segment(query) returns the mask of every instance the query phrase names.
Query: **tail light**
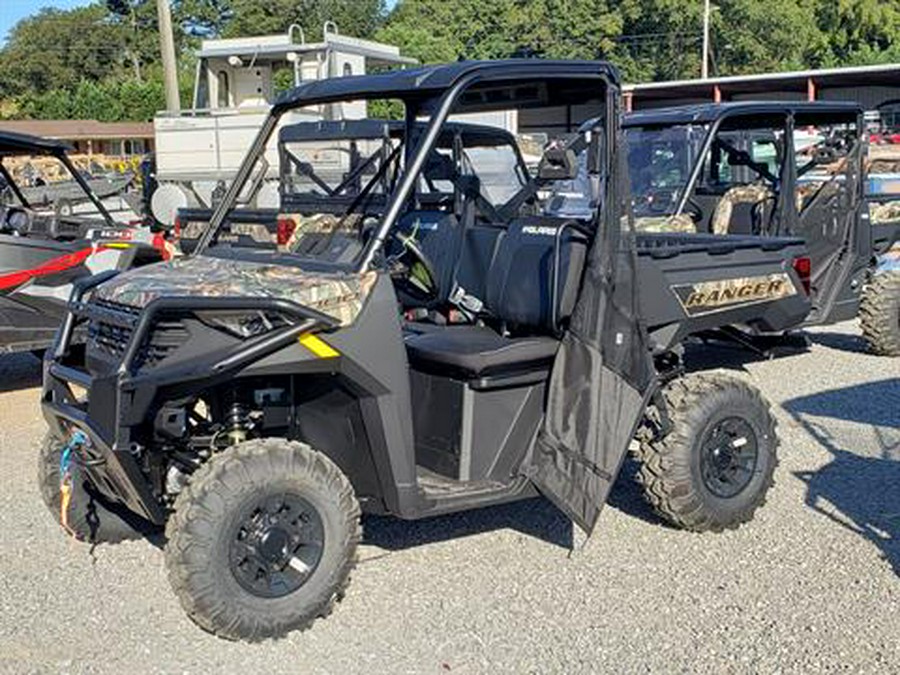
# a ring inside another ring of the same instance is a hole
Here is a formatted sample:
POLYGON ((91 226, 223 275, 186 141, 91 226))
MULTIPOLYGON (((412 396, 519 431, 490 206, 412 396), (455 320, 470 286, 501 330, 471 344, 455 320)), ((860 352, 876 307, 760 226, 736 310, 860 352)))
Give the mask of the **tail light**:
POLYGON ((277 238, 276 236, 277 245, 282 246, 286 246, 290 241, 297 226, 296 222, 290 218, 279 218, 277 221, 277 238))
POLYGON ((152 241, 152 245, 160 254, 163 261, 169 261, 175 256, 175 246, 166 238, 165 234, 160 232, 155 234, 152 241))
POLYGON ((804 290, 807 295, 810 295, 811 289, 811 261, 809 257, 798 257, 793 259, 792 265, 799 278, 804 290))

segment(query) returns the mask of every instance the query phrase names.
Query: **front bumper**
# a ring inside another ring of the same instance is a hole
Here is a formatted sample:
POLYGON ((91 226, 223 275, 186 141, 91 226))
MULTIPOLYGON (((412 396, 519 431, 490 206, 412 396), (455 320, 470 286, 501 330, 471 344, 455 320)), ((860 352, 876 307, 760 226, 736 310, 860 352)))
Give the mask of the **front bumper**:
POLYGON ((90 391, 90 378, 85 379, 82 373, 52 363, 46 374, 42 411, 52 435, 62 443, 66 443, 76 429, 81 431, 89 441, 81 447, 76 460, 97 490, 109 499, 122 504, 137 514, 158 525, 165 523, 165 512, 149 489, 148 484, 134 456, 127 450, 117 450, 114 442, 110 443, 103 432, 91 423, 87 413, 78 402, 74 401, 68 384, 73 383, 90 391))
POLYGON ((137 442, 136 430, 151 421, 163 401, 224 382, 251 363, 295 341, 300 334, 318 328, 333 328, 334 320, 285 300, 234 298, 161 298, 153 301, 139 313, 119 311, 82 301, 86 293, 112 275, 99 275, 76 286, 54 346, 48 351, 44 366, 42 410, 52 435, 64 444, 77 429, 89 440, 81 450, 80 464, 97 491, 157 525, 164 524, 167 515, 154 484, 147 476, 146 453, 152 450, 145 433, 142 444, 137 442), (168 364, 164 361, 147 370, 139 367, 139 354, 151 335, 157 316, 161 313, 190 313, 210 309, 243 310, 271 309, 291 315, 296 322, 257 338, 249 339, 184 362, 168 364), (115 362, 102 369, 88 364, 87 351, 82 356, 72 345, 72 338, 80 324, 99 319, 120 326, 127 338, 115 362))

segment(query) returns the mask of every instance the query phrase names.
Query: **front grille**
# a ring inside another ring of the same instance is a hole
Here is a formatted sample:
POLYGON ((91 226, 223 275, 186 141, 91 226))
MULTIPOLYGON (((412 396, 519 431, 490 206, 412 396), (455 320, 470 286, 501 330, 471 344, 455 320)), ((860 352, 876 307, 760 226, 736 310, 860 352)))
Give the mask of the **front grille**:
POLYGON ((134 330, 139 314, 138 309, 124 305, 98 300, 93 300, 85 306, 85 313, 89 318, 87 334, 88 340, 88 351, 93 360, 98 359, 106 363, 117 362, 123 357, 134 330))
MULTIPOLYGON (((90 318, 88 329, 88 359, 96 365, 98 361, 109 366, 120 363, 125 354, 138 321, 140 310, 132 307, 101 301, 95 301, 90 303, 87 313, 90 318)), ((169 356, 189 339, 190 335, 182 321, 163 318, 154 323, 152 330, 138 350, 132 368, 152 367, 169 356)))
POLYGON ((116 315, 120 315, 134 319, 140 315, 142 309, 132 306, 99 299, 93 299, 87 306, 90 313, 95 314, 112 313, 116 315))
POLYGON ((88 339, 91 350, 110 358, 120 359, 123 355, 133 332, 133 328, 121 326, 99 320, 91 320, 88 329, 88 339))
POLYGON ((139 368, 144 366, 151 367, 157 364, 166 358, 188 340, 190 335, 187 329, 181 321, 175 320, 162 320, 155 323, 152 331, 149 337, 141 347, 136 358, 136 367, 139 368))

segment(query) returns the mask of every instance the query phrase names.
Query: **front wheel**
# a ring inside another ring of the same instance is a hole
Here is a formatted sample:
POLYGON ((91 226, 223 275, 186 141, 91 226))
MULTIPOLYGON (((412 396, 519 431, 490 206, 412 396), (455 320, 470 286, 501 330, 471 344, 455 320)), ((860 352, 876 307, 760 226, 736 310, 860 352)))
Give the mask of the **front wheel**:
POLYGON ((347 585, 360 535, 360 508, 348 479, 327 457, 300 443, 279 439, 248 441, 220 453, 199 469, 175 502, 175 511, 167 524, 166 560, 170 581, 188 615, 202 628, 225 639, 257 641, 308 627, 316 618, 326 616, 347 585))
POLYGON ((658 514, 675 525, 692 531, 720 531, 734 528, 751 520, 757 508, 763 505, 777 465, 777 447, 776 424, 767 403, 756 388, 738 379, 720 375, 699 374, 683 377, 669 383, 662 392, 671 426, 667 434, 648 435, 641 441, 639 455, 641 462, 639 477, 647 498, 658 514))

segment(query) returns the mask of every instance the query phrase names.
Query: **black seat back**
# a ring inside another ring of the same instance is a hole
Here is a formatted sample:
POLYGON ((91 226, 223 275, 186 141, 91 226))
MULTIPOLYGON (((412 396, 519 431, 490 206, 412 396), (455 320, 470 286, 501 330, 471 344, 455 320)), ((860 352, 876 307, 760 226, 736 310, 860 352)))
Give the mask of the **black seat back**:
POLYGON ((493 315, 512 328, 533 332, 557 333, 572 312, 576 301, 587 250, 587 239, 583 233, 567 225, 569 221, 553 218, 529 217, 513 220, 500 240, 488 280, 487 291, 487 305, 493 315), (555 264, 557 239, 559 243, 558 270, 555 264))
POLYGON ((456 282, 466 293, 486 303, 487 284, 491 274, 491 267, 499 242, 506 229, 499 227, 476 224, 464 228, 462 253, 457 267, 456 282))
MULTIPOLYGON (((410 211, 403 215, 397 227, 398 231, 408 236, 414 236, 422 251, 429 259, 433 266, 438 288, 434 303, 439 304, 447 301, 454 289, 454 278, 456 263, 462 244, 462 229, 457 219, 453 214, 437 211, 410 211)), ((413 305, 418 303, 403 297, 405 303, 413 305)))

